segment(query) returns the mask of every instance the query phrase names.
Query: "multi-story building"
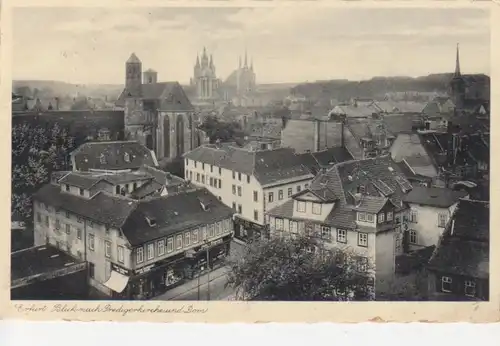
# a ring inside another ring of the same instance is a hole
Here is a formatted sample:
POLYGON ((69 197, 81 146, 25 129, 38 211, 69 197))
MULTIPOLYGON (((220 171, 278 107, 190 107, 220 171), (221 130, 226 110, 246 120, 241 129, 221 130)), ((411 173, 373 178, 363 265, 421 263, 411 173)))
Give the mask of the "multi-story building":
POLYGON ((489 260, 490 232, 489 225, 490 209, 489 202, 461 199, 440 240, 436 250, 431 257, 427 266, 428 274, 428 289, 433 300, 489 300, 489 260))
POLYGON ((410 209, 408 216, 408 250, 417 250, 425 247, 436 246, 439 240, 459 202, 460 198, 465 198, 468 192, 462 191, 457 191, 445 188, 414 186, 412 190, 403 199, 408 205, 410 209))
POLYGON ((35 245, 51 244, 76 259, 88 262, 90 285, 108 297, 143 298, 157 294, 186 277, 191 277, 193 269, 197 269, 207 256, 206 251, 210 254, 210 261, 226 251, 232 230, 232 211, 204 189, 190 188, 184 184, 180 184, 150 167, 133 172, 123 172, 111 174, 75 172, 60 174, 34 195, 34 223, 35 245))
POLYGON ((185 179, 196 185, 205 187, 228 206, 232 207, 235 212, 235 221, 236 225, 235 236, 242 239, 261 235, 265 228, 265 212, 285 202, 295 193, 307 188, 314 176, 292 149, 283 148, 271 150, 250 151, 223 144, 203 145, 184 155, 185 161, 185 179))
POLYGON ((403 201, 403 196, 413 188, 389 157, 377 158, 353 161, 336 164, 326 172, 318 174, 309 188, 294 195, 285 203, 268 211, 271 234, 277 236, 292 236, 300 234, 313 236, 321 240, 319 249, 329 254, 339 249, 346 253, 351 251, 357 259, 359 269, 375 275, 376 291, 384 289, 387 282, 391 280, 394 273, 396 255, 402 252, 402 231, 405 227, 407 206, 403 201))

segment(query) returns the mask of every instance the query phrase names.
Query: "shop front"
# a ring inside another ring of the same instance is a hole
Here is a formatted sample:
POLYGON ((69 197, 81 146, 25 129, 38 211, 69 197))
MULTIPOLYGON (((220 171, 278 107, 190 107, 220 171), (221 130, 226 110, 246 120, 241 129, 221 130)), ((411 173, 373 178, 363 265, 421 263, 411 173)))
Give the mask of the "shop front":
POLYGON ((218 239, 193 249, 187 255, 190 259, 190 266, 192 274, 190 278, 194 278, 208 270, 212 270, 216 267, 222 265, 225 258, 229 252, 231 237, 227 235, 226 237, 218 239))
POLYGON ((234 219, 235 238, 236 238, 245 242, 250 243, 256 240, 265 239, 269 239, 270 234, 269 233, 269 229, 267 226, 258 224, 254 222, 247 220, 237 216, 235 216, 234 219))

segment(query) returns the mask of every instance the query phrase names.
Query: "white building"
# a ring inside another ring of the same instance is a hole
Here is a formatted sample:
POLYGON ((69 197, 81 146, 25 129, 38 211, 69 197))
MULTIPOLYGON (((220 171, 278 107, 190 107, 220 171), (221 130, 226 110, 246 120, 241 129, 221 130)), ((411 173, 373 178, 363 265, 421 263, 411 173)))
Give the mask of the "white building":
POLYGON ((236 224, 235 237, 246 239, 253 236, 255 230, 259 235, 264 229, 265 223, 265 212, 287 201, 294 194, 308 187, 314 176, 308 168, 301 163, 301 158, 295 155, 293 149, 283 148, 270 150, 250 151, 228 145, 204 145, 184 155, 185 161, 185 179, 196 185, 205 187, 227 205, 233 208, 236 212, 235 219, 236 224))
POLYGON ((409 230, 408 238, 410 250, 415 250, 433 245, 437 246, 439 241, 461 198, 467 198, 467 192, 454 190, 443 188, 415 186, 412 191, 405 196, 404 201, 410 206, 409 217, 409 230))

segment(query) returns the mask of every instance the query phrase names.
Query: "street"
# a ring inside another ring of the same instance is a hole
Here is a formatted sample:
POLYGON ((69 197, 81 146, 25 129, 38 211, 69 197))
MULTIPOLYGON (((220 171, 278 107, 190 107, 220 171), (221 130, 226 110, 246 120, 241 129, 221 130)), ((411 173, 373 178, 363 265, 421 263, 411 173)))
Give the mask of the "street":
MULTIPOLYGON (((210 272, 209 275, 205 273, 198 278, 188 281, 183 284, 172 289, 163 294, 152 299, 155 300, 208 300, 208 293, 210 293, 210 300, 234 300, 234 290, 229 287, 225 287, 227 280, 226 274, 229 269, 226 265, 210 272), (210 277, 210 283, 207 282, 210 277)), ((241 256, 245 246, 238 242, 233 240, 230 246, 230 252, 229 256, 233 257, 237 257, 241 256)))

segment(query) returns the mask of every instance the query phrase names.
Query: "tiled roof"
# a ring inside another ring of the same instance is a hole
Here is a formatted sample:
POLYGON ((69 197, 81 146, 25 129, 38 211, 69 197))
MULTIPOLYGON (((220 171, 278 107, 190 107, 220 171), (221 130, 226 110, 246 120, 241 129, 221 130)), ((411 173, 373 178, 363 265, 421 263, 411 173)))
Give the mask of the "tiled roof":
POLYGON ((464 197, 468 194, 463 191, 455 191, 447 188, 427 187, 415 186, 404 198, 405 202, 423 205, 443 208, 447 208, 459 201, 459 199, 464 197))
MULTIPOLYGON (((162 83, 142 84, 141 87, 141 98, 149 100, 160 100, 159 108, 163 111, 193 111, 194 108, 179 82, 160 82, 162 83)), ((125 106, 125 100, 128 96, 128 92, 125 88, 116 102, 116 106, 125 106)))
POLYGON ((383 121, 388 131, 395 135, 402 132, 411 132, 415 121, 420 119, 414 115, 408 114, 397 114, 395 115, 387 115, 383 117, 383 121))
POLYGON ((415 180, 425 182, 431 182, 432 178, 419 174, 413 171, 412 170, 405 160, 403 160, 403 161, 395 163, 399 168, 402 173, 404 174, 407 179, 411 180, 415 180))
POLYGON ((355 218, 353 210, 355 202, 353 197, 360 185, 365 188, 365 195, 376 197, 382 197, 380 201, 370 198, 366 199, 366 207, 370 209, 378 208, 379 203, 386 197, 400 210, 403 206, 402 199, 406 190, 411 189, 411 185, 391 158, 387 156, 362 160, 355 160, 337 164, 327 171, 316 176, 311 185, 312 189, 328 187, 339 199, 333 210, 327 218, 328 223, 337 227, 355 228, 355 218))
POLYGON ((267 212, 268 215, 286 218, 292 218, 293 216, 293 207, 294 203, 293 199, 290 199, 284 203, 273 208, 267 212))
POLYGON ((426 104, 421 102, 415 102, 407 101, 409 102, 401 101, 377 101, 373 104, 377 107, 382 111, 388 113, 421 113, 423 110, 426 104))
POLYGON ((303 165, 299 157, 295 155, 293 150, 288 148, 282 148, 270 150, 254 151, 250 151, 229 146, 204 145, 197 148, 192 151, 185 154, 185 158, 239 172, 249 175, 254 175, 259 182, 264 185, 301 176, 313 176, 307 167, 303 165))
POLYGON ((99 193, 90 199, 84 198, 61 191, 60 185, 47 184, 34 194, 33 199, 59 209, 66 210, 85 218, 103 224, 109 225, 113 227, 120 228, 123 224, 131 212, 137 205, 137 201, 118 195, 112 195, 102 192, 99 193))
POLYGON ((147 196, 157 196, 161 195, 159 190, 165 185, 160 184, 156 181, 152 181, 142 185, 136 189, 130 195, 134 198, 141 199, 147 196))
POLYGON ((356 204, 353 208, 353 210, 361 211, 371 213, 378 213, 386 204, 389 200, 389 199, 385 197, 369 196, 362 196, 359 202, 359 204, 356 204))
POLYGON ((373 104, 366 105, 364 104, 358 104, 357 106, 351 105, 339 105, 334 108, 334 113, 339 114, 345 115, 347 117, 371 117, 372 115, 380 112, 380 109, 373 104))
POLYGON ((489 279, 489 218, 490 214, 489 203, 462 199, 449 222, 445 231, 440 245, 429 261, 429 269, 438 271, 471 277, 489 279))
POLYGON ((319 164, 323 166, 329 166, 329 165, 343 162, 348 161, 353 159, 352 155, 349 153, 345 147, 334 147, 324 150, 320 151, 312 153, 312 154, 319 164))
POLYGON ((115 141, 111 142, 91 142, 83 144, 70 154, 74 157, 75 170, 86 171, 92 169, 108 170, 127 169, 137 169, 144 164, 151 166, 156 166, 157 162, 152 151, 139 143, 134 141, 115 141), (101 155, 104 155, 104 160, 101 164, 101 155), (126 161, 126 154, 128 154, 129 162, 126 161))
POLYGON ((195 189, 188 192, 176 194, 169 196, 157 198, 141 202, 138 205, 131 213, 122 228, 123 232, 133 247, 162 237, 170 236, 178 232, 230 218, 233 214, 232 209, 223 204, 218 198, 211 194, 205 189, 195 189), (155 220, 155 225, 151 227, 145 217, 155 220), (208 210, 204 210, 200 202, 200 198, 208 206, 208 210))
POLYGON ((92 174, 79 174, 79 172, 70 172, 59 179, 59 184, 67 184, 73 186, 80 187, 78 188, 88 189, 95 185, 98 181, 102 180, 100 178, 92 174))

